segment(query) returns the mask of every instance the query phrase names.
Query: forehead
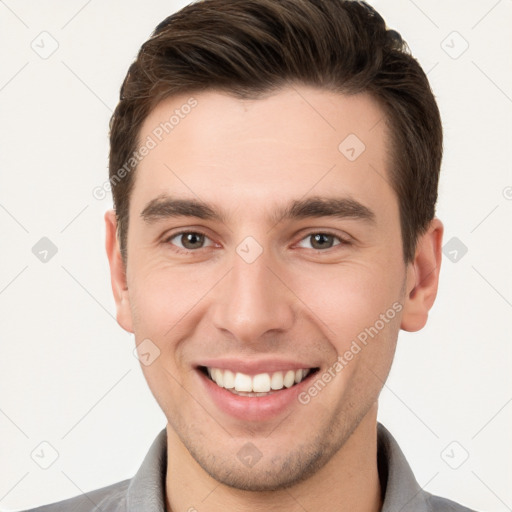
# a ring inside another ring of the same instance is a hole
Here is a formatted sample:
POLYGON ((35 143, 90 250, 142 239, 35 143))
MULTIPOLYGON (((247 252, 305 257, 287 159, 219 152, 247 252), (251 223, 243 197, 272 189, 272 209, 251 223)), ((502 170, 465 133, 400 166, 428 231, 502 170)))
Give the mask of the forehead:
POLYGON ((349 196, 363 203, 381 203, 382 208, 396 200, 388 179, 389 156, 387 127, 383 111, 375 100, 367 94, 349 96, 308 87, 290 86, 274 94, 258 99, 244 100, 216 91, 206 91, 196 94, 174 96, 160 102, 144 121, 139 134, 139 150, 145 145, 150 148, 138 164, 132 201, 139 214, 149 200, 165 195, 208 200, 222 206, 223 210, 233 209, 243 213, 266 204, 302 198, 309 193, 316 196, 349 196))

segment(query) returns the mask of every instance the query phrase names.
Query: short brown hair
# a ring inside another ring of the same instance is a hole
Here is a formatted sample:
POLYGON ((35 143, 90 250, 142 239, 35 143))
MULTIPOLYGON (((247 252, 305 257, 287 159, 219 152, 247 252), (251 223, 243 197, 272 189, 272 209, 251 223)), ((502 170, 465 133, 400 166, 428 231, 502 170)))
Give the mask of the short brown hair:
POLYGON ((434 215, 442 153, 442 129, 439 111, 427 78, 398 32, 388 29, 382 17, 365 2, 350 0, 203 0, 194 2, 162 21, 142 46, 121 87, 120 100, 110 120, 110 143, 109 174, 117 220, 121 254, 126 265, 126 255, 129 203, 136 165, 120 179, 118 171, 124 168, 138 146, 141 125, 152 110, 162 100, 173 95, 216 89, 240 98, 258 98, 289 84, 303 84, 346 94, 366 92, 376 99, 384 110, 391 135, 392 161, 388 178, 398 197, 404 261, 409 263, 414 257, 418 237, 425 232, 434 215))

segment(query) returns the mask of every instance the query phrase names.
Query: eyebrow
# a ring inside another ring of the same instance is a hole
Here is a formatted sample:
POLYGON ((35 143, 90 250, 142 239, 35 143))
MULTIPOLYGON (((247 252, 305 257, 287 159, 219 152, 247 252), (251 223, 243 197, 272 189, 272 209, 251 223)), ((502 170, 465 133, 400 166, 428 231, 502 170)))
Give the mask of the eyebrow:
MULTIPOLYGON (((278 223, 283 220, 328 217, 343 219, 350 218, 364 221, 374 224, 376 216, 373 211, 361 203, 349 197, 333 197, 311 196, 304 199, 294 200, 284 207, 273 212, 269 218, 270 222, 278 223)), ((177 198, 166 195, 161 195, 147 203, 140 215, 145 222, 150 224, 160 220, 177 217, 192 217, 207 220, 212 220, 226 223, 228 216, 223 210, 218 210, 214 206, 195 199, 189 199, 177 198)))

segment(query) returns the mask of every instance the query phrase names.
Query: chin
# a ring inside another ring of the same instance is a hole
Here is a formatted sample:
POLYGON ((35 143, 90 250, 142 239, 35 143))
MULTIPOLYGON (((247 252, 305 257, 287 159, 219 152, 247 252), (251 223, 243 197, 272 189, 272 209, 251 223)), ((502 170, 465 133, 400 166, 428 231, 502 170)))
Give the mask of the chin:
MULTIPOLYGON (((259 460, 245 463, 239 455, 241 451, 234 451, 230 457, 225 453, 218 455, 210 453, 206 456, 194 449, 189 450, 192 456, 205 472, 218 482, 237 490, 255 492, 266 492, 275 491, 291 487, 309 478, 327 463, 336 451, 336 447, 327 445, 324 440, 317 440, 301 446, 295 445, 292 451, 283 455, 274 453, 265 455, 260 452, 259 460)), ((252 445, 252 450, 257 451, 256 446, 252 445)))

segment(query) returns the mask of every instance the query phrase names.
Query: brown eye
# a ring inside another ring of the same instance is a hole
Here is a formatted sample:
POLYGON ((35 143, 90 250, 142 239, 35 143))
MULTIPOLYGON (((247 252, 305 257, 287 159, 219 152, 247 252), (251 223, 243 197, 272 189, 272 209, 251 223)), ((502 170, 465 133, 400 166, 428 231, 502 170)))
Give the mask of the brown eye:
POLYGON ((187 233, 180 235, 180 240, 182 244, 185 249, 195 249, 200 248, 204 241, 204 236, 198 233, 187 233))
POLYGON ((345 244, 346 246, 349 242, 336 235, 331 234, 327 233, 317 232, 319 233, 311 233, 301 240, 301 244, 305 241, 309 242, 312 249, 319 250, 326 250, 331 248, 335 246, 345 244), (338 241, 336 244, 336 240, 338 241))
POLYGON ((333 236, 327 234, 319 233, 314 235, 310 235, 311 240, 313 248, 318 249, 323 249, 332 247, 333 243, 333 236))
MULTIPOLYGON (((193 251, 205 247, 205 240, 210 240, 207 236, 202 233, 198 232, 181 232, 172 235, 164 241, 174 246, 175 246, 177 251, 180 252, 180 250, 184 252, 189 251, 193 251)), ((210 243, 209 245, 214 245, 210 243)))

